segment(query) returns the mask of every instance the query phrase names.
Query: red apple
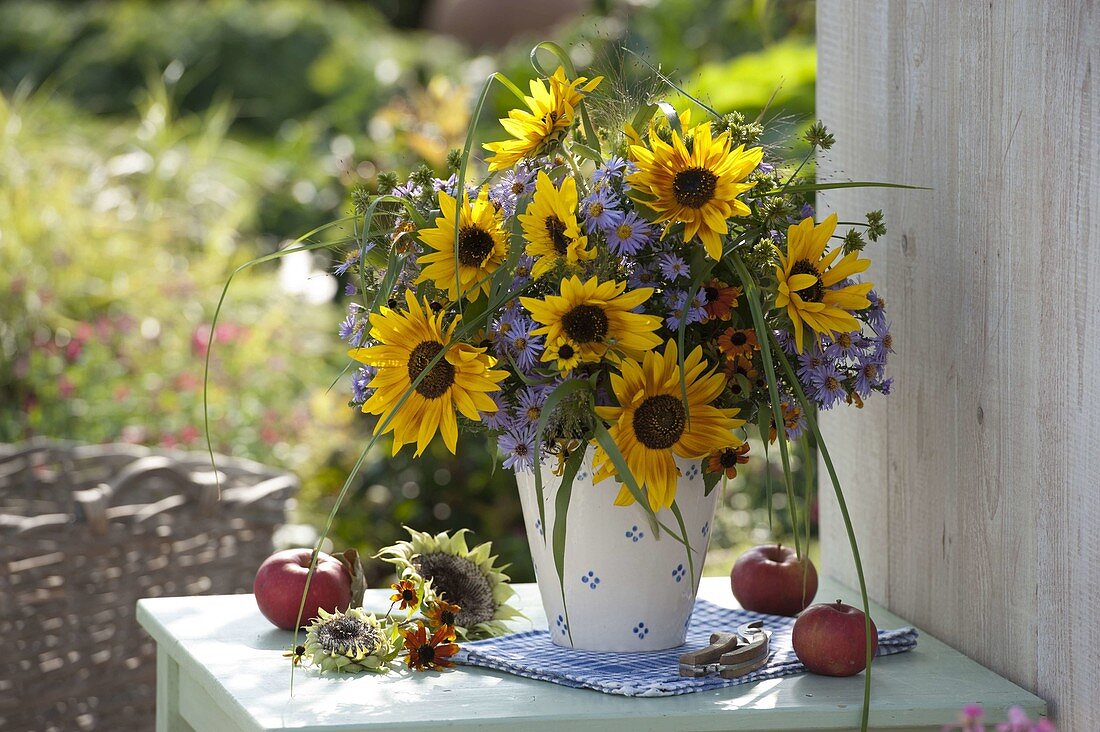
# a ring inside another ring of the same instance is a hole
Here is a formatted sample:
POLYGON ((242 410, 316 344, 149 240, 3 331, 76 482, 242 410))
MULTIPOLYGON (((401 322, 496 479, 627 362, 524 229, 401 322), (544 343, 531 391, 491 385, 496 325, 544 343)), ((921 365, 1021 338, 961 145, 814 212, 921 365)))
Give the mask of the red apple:
MULTIPOLYGON (((257 572, 254 583, 254 593, 259 610, 275 626, 287 630, 294 630, 313 550, 306 548, 278 551, 264 561, 257 572)), ((301 617, 303 627, 323 609, 327 611, 346 610, 351 604, 351 575, 339 560, 325 553, 320 553, 301 617)))
MULTIPOLYGON (((817 604, 805 610, 795 621, 792 637, 792 645, 799 660, 813 673, 831 676, 853 676, 866 667, 866 639, 865 616, 862 611, 838 600, 832 604, 817 604)), ((877 648, 877 628, 872 620, 872 655, 877 648)))
POLYGON ((818 587, 818 579, 815 567, 808 557, 798 560, 794 549, 778 545, 761 545, 748 550, 738 558, 731 572, 731 583, 734 596, 744 609, 770 614, 790 616, 797 615, 812 602, 818 587))

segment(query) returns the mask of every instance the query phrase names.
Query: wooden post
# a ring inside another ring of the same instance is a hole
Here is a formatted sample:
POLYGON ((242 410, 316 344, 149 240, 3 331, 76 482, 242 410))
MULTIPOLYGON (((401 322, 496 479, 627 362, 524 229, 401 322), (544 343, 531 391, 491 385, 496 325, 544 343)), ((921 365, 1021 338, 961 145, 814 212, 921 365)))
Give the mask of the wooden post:
MULTIPOLYGON (((863 412, 841 407, 822 419, 855 520, 872 595, 906 618, 1051 702, 1061 729, 1100 730, 1100 473, 1100 92, 1100 6, 1089 0, 952 0, 818 0, 818 112, 838 142, 818 163, 827 180, 882 180, 932 186, 931 192, 843 191, 820 196, 819 205, 851 220, 876 207, 885 210, 889 235, 866 250, 874 265, 868 274, 885 295, 896 346, 891 371, 896 380, 892 396, 871 399, 863 412)), ((822 484, 822 543, 826 573, 855 584, 846 537, 827 483, 822 484)))

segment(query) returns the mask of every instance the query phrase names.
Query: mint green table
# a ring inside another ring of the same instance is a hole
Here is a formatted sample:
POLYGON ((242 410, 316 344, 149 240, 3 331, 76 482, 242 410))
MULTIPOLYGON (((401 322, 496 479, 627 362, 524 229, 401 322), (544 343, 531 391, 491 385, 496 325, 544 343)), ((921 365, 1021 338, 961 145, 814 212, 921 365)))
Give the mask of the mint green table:
MULTIPOLYGON (((289 648, 292 634, 272 628, 260 615, 251 595, 144 599, 138 603, 137 619, 158 643, 157 694, 157 731, 215 732, 284 730, 289 729, 331 732, 530 730, 641 732, 647 730, 831 730, 858 727, 863 675, 842 680, 805 674, 713 691, 665 698, 638 699, 573 689, 465 666, 443 673, 336 676, 300 669, 295 673, 293 698, 290 693, 290 664, 280 655, 289 648)), ((1034 718, 1047 710, 1043 701, 923 633, 915 651, 880 659, 874 667, 872 727, 891 730, 940 729, 967 703, 980 701, 993 718, 1002 718, 1009 705, 1020 705, 1034 718)), ((516 623, 517 630, 546 626, 535 585, 517 585, 521 607, 532 621, 516 623)), ((719 604, 735 606, 726 578, 704 578, 700 596, 719 604)), ((855 604, 853 593, 825 580, 817 599, 825 601, 842 598, 855 604)), ((388 605, 388 591, 370 590, 364 605, 383 612, 388 605)), ((881 628, 899 627, 904 621, 876 606, 872 613, 881 628)))

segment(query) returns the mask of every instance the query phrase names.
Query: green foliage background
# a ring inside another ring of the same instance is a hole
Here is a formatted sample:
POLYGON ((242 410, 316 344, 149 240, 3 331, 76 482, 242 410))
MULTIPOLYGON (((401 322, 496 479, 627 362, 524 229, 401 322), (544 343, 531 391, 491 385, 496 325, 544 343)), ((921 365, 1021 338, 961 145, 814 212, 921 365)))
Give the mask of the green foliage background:
MULTIPOLYGON (((188 0, 67 3, 20 0, 0 4, 0 441, 14 441, 40 434, 93 442, 121 440, 188 449, 202 449, 201 379, 205 340, 221 286, 233 268, 347 212, 349 188, 373 184, 379 170, 408 171, 421 161, 441 170, 447 150, 461 144, 473 94, 489 70, 501 69, 523 87, 532 74, 527 51, 543 37, 516 38, 508 47, 486 53, 416 29, 420 3, 337 3, 318 0, 188 0)), ((217 450, 289 467, 304 478, 298 518, 319 524, 357 454, 370 424, 347 408, 342 349, 334 330, 341 316, 339 302, 312 304, 281 288, 277 265, 264 265, 237 279, 216 335, 211 379, 212 436, 217 450)), ((720 111, 765 112, 770 141, 780 154, 797 155, 780 143, 812 119, 815 70, 811 2, 757 0, 604 0, 553 33, 581 67, 618 68, 628 89, 645 70, 622 46, 646 58, 720 111)), ((400 537, 402 523, 430 531, 467 526, 481 539, 492 539, 517 580, 532 579, 512 474, 494 468, 494 457, 484 442, 465 440, 456 459, 437 445, 419 461, 384 450, 372 456, 337 522, 334 543, 370 553, 400 537)), ((758 457, 728 486, 713 536, 712 571, 725 571, 739 547, 788 531, 781 494, 769 521, 767 486, 779 470, 758 457)), ((480 140, 494 139, 509 99, 500 94, 494 114, 479 121, 480 140)), ((317 256, 315 269, 330 269, 334 255, 317 256)), ((372 566, 375 583, 386 569, 372 566)))

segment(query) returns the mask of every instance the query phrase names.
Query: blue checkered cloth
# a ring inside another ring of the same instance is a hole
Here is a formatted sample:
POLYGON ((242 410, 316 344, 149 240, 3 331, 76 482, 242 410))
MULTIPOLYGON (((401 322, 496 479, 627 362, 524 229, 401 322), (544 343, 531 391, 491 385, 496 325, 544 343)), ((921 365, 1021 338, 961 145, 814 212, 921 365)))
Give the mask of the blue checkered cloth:
MULTIPOLYGON (((768 615, 737 609, 724 608, 704 600, 698 600, 690 622, 685 646, 662 651, 614 653, 574 650, 553 645, 548 630, 537 630, 466 643, 456 658, 462 664, 483 667, 576 688, 587 688, 611 694, 644 697, 670 696, 715 689, 800 673, 806 670, 796 657, 791 644, 794 618, 768 615), (734 631, 740 624, 760 619, 772 634, 770 644, 772 654, 767 666, 737 679, 724 679, 716 675, 700 678, 680 677, 678 658, 685 650, 708 646, 711 633, 720 630, 734 631)), ((879 632, 877 657, 909 651, 916 646, 918 633, 912 626, 879 632)))

